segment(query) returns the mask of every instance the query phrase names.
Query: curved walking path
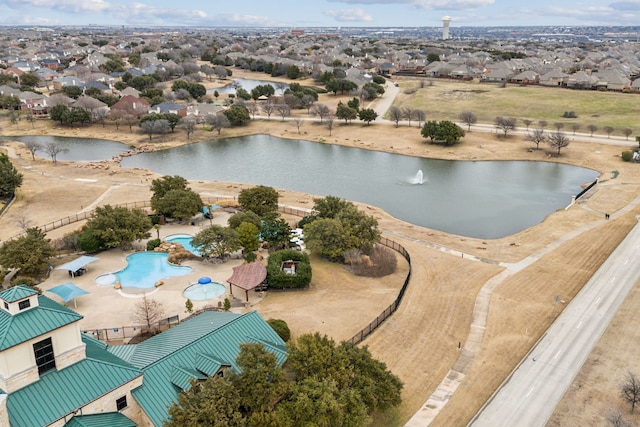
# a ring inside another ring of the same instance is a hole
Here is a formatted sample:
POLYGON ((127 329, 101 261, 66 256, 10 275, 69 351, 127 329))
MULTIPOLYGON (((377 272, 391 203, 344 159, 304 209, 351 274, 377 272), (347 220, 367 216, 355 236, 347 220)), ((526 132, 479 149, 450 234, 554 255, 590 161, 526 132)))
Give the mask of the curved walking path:
MULTIPOLYGON (((428 426, 435 418, 453 395, 469 371, 473 362, 480 351, 487 323, 488 314, 491 297, 495 289, 508 278, 535 262, 544 255, 551 252, 579 235, 596 227, 606 220, 602 219, 593 223, 581 227, 562 236, 538 251, 515 263, 497 263, 506 269, 487 281, 480 290, 477 296, 473 311, 469 334, 460 354, 453 366, 436 389, 423 405, 405 425, 407 427, 421 427, 428 426)), ((613 214, 613 219, 629 212, 640 204, 640 195, 630 203, 613 214)), ((449 253, 460 253, 444 248, 440 248, 425 242, 425 246, 442 250, 449 253)), ((469 255, 465 255, 468 259, 483 262, 491 262, 469 255)), ((576 372, 580 369, 580 365, 575 367, 576 372)))

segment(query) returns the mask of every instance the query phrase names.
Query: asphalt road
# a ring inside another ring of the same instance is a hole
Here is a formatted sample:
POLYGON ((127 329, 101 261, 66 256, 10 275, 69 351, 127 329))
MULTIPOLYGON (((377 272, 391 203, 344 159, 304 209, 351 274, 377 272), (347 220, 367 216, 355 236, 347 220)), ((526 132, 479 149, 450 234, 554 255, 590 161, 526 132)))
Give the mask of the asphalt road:
POLYGON ((640 248, 640 224, 634 228, 556 320, 546 333, 468 425, 476 427, 494 426, 544 426, 590 353, 633 287, 640 277, 640 264, 635 256, 640 248))

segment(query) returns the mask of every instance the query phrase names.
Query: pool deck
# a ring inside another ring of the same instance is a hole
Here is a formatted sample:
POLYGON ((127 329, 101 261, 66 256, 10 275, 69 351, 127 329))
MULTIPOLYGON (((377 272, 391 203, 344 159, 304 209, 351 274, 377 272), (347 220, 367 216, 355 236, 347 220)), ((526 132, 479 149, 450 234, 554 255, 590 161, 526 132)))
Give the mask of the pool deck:
MULTIPOLYGON (((226 295, 206 301, 193 301, 193 311, 209 306, 217 306, 219 301, 223 302, 225 297, 231 298, 226 280, 232 275, 232 268, 241 264, 243 259, 232 259, 222 264, 216 264, 194 260, 185 261, 181 264, 193 268, 188 275, 166 278, 163 285, 156 288, 116 290, 113 285, 97 285, 95 279, 101 275, 118 271, 127 266, 126 257, 136 251, 125 251, 114 249, 95 254, 99 260, 88 265, 86 273, 79 277, 71 278, 65 270, 53 270, 49 278, 38 286, 46 296, 58 302, 63 302, 60 298, 46 290, 70 281, 91 294, 78 297, 75 301, 70 301, 65 305, 85 317, 79 322, 82 330, 120 327, 137 325, 130 315, 144 294, 164 306, 164 318, 178 315, 182 319, 188 316, 185 307, 186 299, 183 295, 184 290, 203 276, 208 276, 214 281, 227 285, 226 295)), ((168 224, 161 227, 160 238, 180 233, 194 235, 200 231, 200 226, 168 224)), ((231 310, 243 312, 247 309, 242 304, 245 300, 245 291, 234 287, 235 305, 242 305, 231 310)), ((252 291, 249 294, 249 307, 262 299, 260 293, 252 291)), ((215 222, 226 226, 226 216, 217 215, 215 222)), ((155 238, 155 230, 152 230, 152 238, 155 238)))

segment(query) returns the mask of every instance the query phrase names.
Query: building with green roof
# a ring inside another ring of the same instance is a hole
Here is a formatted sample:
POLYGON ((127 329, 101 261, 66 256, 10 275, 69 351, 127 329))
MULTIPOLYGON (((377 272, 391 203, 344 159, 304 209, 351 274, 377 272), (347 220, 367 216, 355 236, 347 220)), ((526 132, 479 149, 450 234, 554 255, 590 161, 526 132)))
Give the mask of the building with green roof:
POLYGON ((80 332, 79 323, 83 316, 27 287, 19 286, 0 292, 0 406, 0 426, 35 427, 39 426, 106 427, 161 426, 168 418, 168 408, 177 401, 179 392, 190 388, 193 380, 199 381, 215 375, 223 375, 226 368, 238 369, 235 364, 240 344, 248 342, 260 343, 277 356, 279 363, 286 361, 286 348, 284 342, 256 311, 245 314, 205 312, 139 344, 110 346, 80 332))
POLYGON ((262 344, 276 355, 279 363, 284 363, 287 354, 284 342, 262 317, 256 311, 245 314, 238 314, 226 312, 205 312, 188 320, 169 330, 138 344, 109 346, 108 350, 144 372, 144 386, 133 391, 133 396, 153 426, 161 426, 168 418, 168 408, 176 402, 180 391, 190 389, 192 379, 198 381, 211 376, 224 374, 224 370, 229 368, 238 369, 235 362, 240 350, 239 344, 253 342, 262 344))

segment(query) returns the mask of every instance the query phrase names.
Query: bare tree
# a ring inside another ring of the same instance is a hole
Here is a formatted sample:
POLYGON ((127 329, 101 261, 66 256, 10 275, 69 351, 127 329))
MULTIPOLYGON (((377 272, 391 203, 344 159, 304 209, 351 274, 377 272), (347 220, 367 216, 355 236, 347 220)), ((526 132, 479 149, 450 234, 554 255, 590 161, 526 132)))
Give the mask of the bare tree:
POLYGON ((626 401, 631 404, 631 413, 633 413, 635 409, 636 404, 640 402, 640 381, 637 377, 633 372, 629 371, 626 376, 621 386, 621 392, 622 398, 626 401))
POLYGON ((591 124, 587 126, 587 128, 590 132, 590 136, 592 137, 594 132, 598 130, 598 127, 595 125, 591 124))
POLYGON ((190 138, 190 134, 194 132, 196 128, 197 124, 195 119, 191 118, 184 117, 179 120, 178 125, 178 126, 186 132, 188 141, 190 138))
POLYGON ((422 123, 426 120, 426 114, 423 110, 417 109, 415 111, 416 119, 418 123, 418 128, 420 128, 422 127, 422 123))
POLYGON ((40 150, 44 148, 43 147, 42 145, 34 141, 28 141, 24 143, 27 149, 28 149, 32 156, 32 160, 35 161, 35 153, 40 150))
POLYGON ((164 135, 170 132, 171 131, 171 127, 169 121, 165 119, 159 119, 154 121, 153 122, 152 120, 154 133, 158 134, 159 135, 164 135))
POLYGON ((132 321, 138 325, 144 326, 148 332, 152 332, 156 331, 158 327, 157 323, 161 320, 164 314, 164 308, 160 303, 152 299, 147 299, 145 295, 134 307, 131 316, 132 321))
POLYGON ((625 135, 626 139, 627 141, 629 137, 633 132, 633 130, 629 128, 624 128, 623 130, 622 128, 622 133, 625 135))
POLYGON ((523 123, 526 127, 527 131, 529 130, 529 126, 533 123, 533 121, 529 119, 523 119, 522 121, 523 123))
POLYGON ((472 111, 466 110, 460 113, 458 117, 464 123, 468 126, 468 131, 470 131, 470 127, 477 122, 477 117, 472 111))
POLYGON ((25 115, 25 120, 26 120, 32 125, 32 129, 35 129, 35 117, 32 111, 30 109, 25 115))
POLYGON ((15 110, 11 110, 9 113, 9 118, 10 122, 16 126, 16 128, 18 128, 18 124, 21 118, 19 113, 15 110))
POLYGON ((25 233, 28 229, 33 227, 33 222, 27 218, 25 214, 19 213, 21 214, 13 214, 11 217, 16 224, 17 224, 25 233))
POLYGON ((575 123, 574 122, 571 126, 571 127, 573 131, 574 136, 576 132, 576 131, 580 129, 582 127, 579 124, 575 123))
POLYGON ((615 129, 613 127, 609 126, 606 126, 602 129, 607 133, 608 137, 609 139, 612 132, 613 133, 615 129))
POLYGON ((275 104, 271 103, 272 102, 268 102, 262 105, 262 109, 267 116, 269 119, 271 115, 275 110, 275 104))
POLYGON ((415 113, 415 109, 411 107, 405 107, 403 108, 402 109, 402 115, 404 119, 408 121, 408 125, 411 126, 411 121, 415 113))
POLYGON ((50 141, 45 144, 44 148, 45 150, 52 160, 54 165, 58 164, 57 163, 57 155, 61 153, 67 152, 70 150, 67 148, 65 148, 61 146, 56 142, 54 141, 50 141))
POLYGON ((539 144, 547 140, 547 136, 545 134, 543 129, 537 128, 532 131, 525 136, 525 140, 532 142, 536 145, 536 150, 540 149, 539 148, 539 144))
POLYGON ((301 126, 304 124, 304 120, 302 117, 296 116, 292 118, 292 123, 297 129, 298 134, 302 133, 300 131, 301 126))
POLYGON ((326 121, 327 127, 330 133, 330 137, 332 135, 332 131, 334 124, 334 118, 333 114, 329 113, 326 118, 326 121))
POLYGON ((611 423, 612 427, 632 427, 633 425, 629 420, 625 419, 622 413, 619 409, 612 410, 611 410, 606 413, 605 417, 608 422, 611 423))
POLYGON ((504 133, 504 137, 507 138, 509 132, 515 130, 516 119, 511 117, 505 117, 499 116, 495 118, 495 123, 496 129, 500 130, 504 133))
POLYGON ((543 129, 549 124, 545 121, 544 120, 540 120, 538 123, 539 127, 543 129))
POLYGON ((314 97, 310 95, 306 94, 305 93, 300 100, 300 104, 301 108, 303 108, 307 109, 307 113, 310 114, 310 110, 313 105, 316 101, 314 97))
POLYGON ((324 104, 318 103, 314 103, 316 104, 313 104, 310 110, 310 114, 313 116, 317 116, 316 115, 320 117, 320 122, 322 123, 326 117, 328 117, 331 113, 331 112, 328 106, 324 104))
POLYGON ((571 141, 569 139, 563 132, 557 131, 546 138, 551 148, 557 149, 557 155, 560 155, 561 148, 567 147, 571 141))
POLYGON ((247 109, 250 113, 251 114, 253 119, 255 119, 255 117, 259 111, 259 105, 254 101, 255 102, 246 103, 245 105, 247 109))
POLYGON ((225 115, 221 113, 216 113, 218 114, 207 116, 207 122, 212 128, 218 132, 218 135, 220 135, 222 129, 227 128, 231 126, 229 119, 225 115))
POLYGON ((554 124, 554 128, 555 127, 557 131, 559 131, 564 128, 564 123, 559 122, 555 122, 554 124))
POLYGON ((285 121, 285 117, 289 117, 291 114, 291 107, 288 105, 284 103, 280 104, 275 104, 275 109, 282 118, 282 121, 285 121))
POLYGON ((399 123, 401 119, 402 121, 403 115, 402 111, 399 107, 392 106, 389 111, 389 115, 390 119, 391 120, 395 122, 396 128, 399 127, 399 123))

